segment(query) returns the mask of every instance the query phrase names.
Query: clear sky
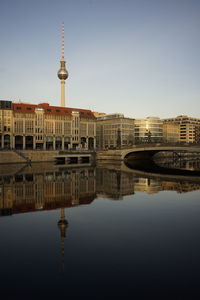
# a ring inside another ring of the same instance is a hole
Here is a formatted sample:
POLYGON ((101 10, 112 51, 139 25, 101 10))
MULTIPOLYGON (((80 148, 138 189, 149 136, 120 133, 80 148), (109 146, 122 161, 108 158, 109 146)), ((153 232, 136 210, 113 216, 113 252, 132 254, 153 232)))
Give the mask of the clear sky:
POLYGON ((60 82, 57 76, 61 54, 61 21, 65 22, 65 55, 69 77, 66 82, 67 106, 91 109, 95 111, 110 113, 118 112, 134 118, 141 118, 149 116, 169 117, 185 114, 200 118, 200 0, 33 0, 0 0, 0 99, 37 103, 48 102, 52 105, 60 105, 60 82))

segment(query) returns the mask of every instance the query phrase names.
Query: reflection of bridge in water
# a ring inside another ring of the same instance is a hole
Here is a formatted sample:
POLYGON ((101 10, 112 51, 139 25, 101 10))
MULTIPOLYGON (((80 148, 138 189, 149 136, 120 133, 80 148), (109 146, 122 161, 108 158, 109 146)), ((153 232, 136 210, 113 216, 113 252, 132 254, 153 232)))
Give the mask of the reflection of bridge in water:
POLYGON ((167 190, 172 190, 181 193, 200 189, 200 177, 181 176, 166 174, 157 174, 128 168, 124 163, 119 161, 114 164, 107 164, 99 162, 97 168, 92 167, 88 168, 67 168, 56 166, 52 164, 35 164, 31 166, 10 165, 0 171, 0 215, 7 215, 44 210, 50 210, 54 209, 78 206, 92 203, 95 198, 106 198, 118 200, 127 195, 131 195, 137 192, 154 193, 167 190))
MULTIPOLYGON (((105 187, 110 185, 112 181, 110 179, 114 172, 115 176, 117 176, 117 173, 123 174, 125 178, 121 177, 121 182, 120 180, 121 188, 121 196, 126 195, 125 193, 131 188, 131 184, 133 184, 133 188, 134 192, 156 193, 162 191, 168 190, 173 191, 177 191, 178 193, 187 192, 200 189, 200 177, 193 176, 195 177, 181 175, 161 174, 138 170, 140 169, 132 169, 122 162, 119 161, 114 164, 107 163, 103 162, 98 162, 99 171, 104 173, 104 178, 107 173, 106 179, 105 177, 103 186, 105 190, 105 187)), ((117 184, 117 179, 115 179, 115 187, 119 186, 119 181, 117 184)), ((111 190, 108 186, 106 190, 111 190)))

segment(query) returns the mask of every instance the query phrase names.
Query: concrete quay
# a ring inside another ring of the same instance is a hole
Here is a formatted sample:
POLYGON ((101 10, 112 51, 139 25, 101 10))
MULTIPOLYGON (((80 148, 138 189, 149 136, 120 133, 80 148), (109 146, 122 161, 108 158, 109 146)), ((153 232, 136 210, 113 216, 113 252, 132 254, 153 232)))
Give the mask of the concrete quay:
POLYGON ((93 151, 60 151, 56 150, 52 151, 38 150, 2 150, 4 151, 0 151, 0 165, 6 164, 17 163, 26 163, 45 162, 58 162, 59 160, 64 164, 70 163, 70 158, 73 158, 75 160, 74 163, 79 163, 80 165, 82 158, 84 161, 87 156, 90 163, 95 160, 95 152, 93 151))

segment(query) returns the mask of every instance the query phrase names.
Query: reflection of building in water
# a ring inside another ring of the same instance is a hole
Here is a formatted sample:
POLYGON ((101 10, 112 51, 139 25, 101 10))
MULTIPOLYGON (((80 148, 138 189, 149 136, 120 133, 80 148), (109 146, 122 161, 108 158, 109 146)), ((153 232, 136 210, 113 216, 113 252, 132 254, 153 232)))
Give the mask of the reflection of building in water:
POLYGON ((178 192, 179 193, 184 193, 193 191, 198 190, 200 189, 200 184, 196 183, 182 182, 170 182, 164 181, 166 182, 162 182, 162 184, 163 190, 174 191, 178 192))
POLYGON ((139 177, 141 178, 135 178, 135 184, 134 182, 135 188, 135 192, 142 192, 150 194, 158 193, 156 192, 162 191, 162 185, 160 180, 156 179, 145 178, 139 177))
POLYGON ((97 181, 97 194, 102 197, 106 195, 106 197, 109 197, 115 199, 122 199, 123 196, 127 195, 134 194, 134 178, 135 178, 134 174, 128 173, 107 169, 97 169, 96 173, 97 181))
POLYGON ((96 198, 96 186, 95 171, 92 167, 88 169, 73 169, 52 171, 36 173, 30 173, 20 174, 13 176, 4 176, 0 177, 0 206, 1 214, 5 214, 19 213, 37 210, 43 210, 54 209, 62 207, 70 207, 74 205, 89 204, 96 198))
POLYGON ((200 170, 200 160, 198 156, 196 159, 187 159, 187 155, 185 158, 184 155, 185 154, 180 154, 180 157, 178 157, 178 156, 173 159, 165 158, 167 159, 156 160, 156 162, 159 166, 169 168, 187 169, 188 170, 200 170))
POLYGON ((200 188, 200 184, 198 183, 181 182, 177 181, 169 181, 157 178, 136 177, 135 180, 134 186, 135 190, 135 192, 142 192, 146 193, 151 194, 157 193, 161 191, 177 191, 178 193, 191 192, 189 191, 199 190, 200 188))
POLYGON ((51 165, 42 168, 46 171, 41 171, 41 166, 32 165, 32 171, 30 166, 26 169, 19 171, 15 176, 0 176, 0 215, 6 215, 18 213, 29 212, 39 210, 47 210, 75 206, 85 204, 90 204, 97 196, 115 199, 123 199, 123 196, 134 194, 134 192, 142 192, 150 194, 157 193, 161 191, 176 191, 180 193, 187 192, 200 189, 200 183, 188 182, 160 178, 158 177, 150 178, 138 176, 135 173, 123 172, 109 168, 99 168, 95 170, 94 168, 60 169, 61 168, 51 165))

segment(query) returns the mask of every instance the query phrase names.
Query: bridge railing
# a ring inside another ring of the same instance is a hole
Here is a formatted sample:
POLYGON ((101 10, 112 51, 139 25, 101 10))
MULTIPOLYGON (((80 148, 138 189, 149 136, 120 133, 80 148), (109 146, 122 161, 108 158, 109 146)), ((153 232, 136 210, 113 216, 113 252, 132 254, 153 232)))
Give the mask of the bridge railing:
POLYGON ((135 148, 139 148, 144 147, 142 148, 148 147, 146 148, 153 147, 187 147, 200 147, 200 144, 198 143, 181 143, 183 142, 169 143, 164 142, 160 143, 140 143, 132 145, 124 145, 116 147, 100 148, 96 149, 101 151, 106 150, 119 150, 135 148))

